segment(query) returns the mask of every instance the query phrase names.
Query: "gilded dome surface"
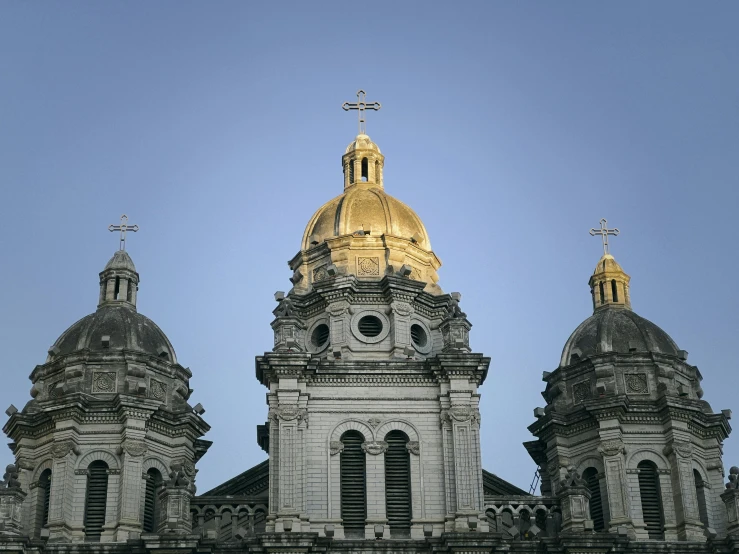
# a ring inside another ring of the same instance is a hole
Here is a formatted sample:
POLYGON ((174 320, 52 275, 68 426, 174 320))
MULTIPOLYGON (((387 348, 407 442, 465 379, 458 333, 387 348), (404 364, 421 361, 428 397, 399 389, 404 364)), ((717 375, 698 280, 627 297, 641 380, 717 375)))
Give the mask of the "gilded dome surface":
POLYGON ((160 357, 164 353, 169 362, 176 362, 175 352, 168 338, 156 324, 127 305, 102 305, 97 311, 82 318, 67 329, 55 343, 54 347, 58 348, 57 355, 65 355, 79 350, 88 349, 93 351, 106 350, 132 350, 160 357), (109 345, 104 347, 102 341, 103 336, 109 337, 109 345))
POLYGON ((431 245, 425 228, 419 216, 407 205, 387 194, 379 185, 358 183, 346 189, 344 193, 324 204, 311 218, 306 228, 302 243, 302 249, 306 250, 330 238, 350 234, 360 230, 370 233, 370 236, 391 235, 408 239, 414 238, 419 247, 431 252, 431 245))
POLYGON ((628 309, 607 306, 600 309, 578 326, 566 343, 561 358, 560 366, 566 366, 576 362, 578 357, 582 359, 598 354, 609 352, 627 353, 631 351, 640 352, 653 352, 677 356, 680 349, 669 335, 655 324, 628 309))

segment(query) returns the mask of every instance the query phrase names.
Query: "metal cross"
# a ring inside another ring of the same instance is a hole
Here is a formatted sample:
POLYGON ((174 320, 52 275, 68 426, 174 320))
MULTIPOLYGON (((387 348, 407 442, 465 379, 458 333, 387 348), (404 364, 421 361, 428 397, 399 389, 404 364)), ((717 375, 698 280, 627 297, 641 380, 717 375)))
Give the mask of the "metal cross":
POLYGON ((124 213, 121 217, 121 225, 113 225, 111 224, 108 228, 109 232, 120 231, 120 250, 125 251, 126 237, 126 231, 137 232, 139 229, 139 225, 134 225, 130 226, 127 224, 128 218, 124 213))
POLYGON ((608 235, 618 236, 620 232, 618 228, 610 229, 607 228, 607 220, 604 218, 600 220, 600 229, 591 228, 589 232, 591 236, 601 235, 602 237, 604 251, 604 255, 609 254, 609 250, 608 235))
POLYGON ((360 89, 357 93, 358 102, 354 103, 345 102, 342 107, 345 111, 354 110, 358 110, 359 134, 366 134, 366 125, 364 117, 364 113, 365 109, 380 110, 382 105, 378 102, 366 103, 366 92, 360 89))

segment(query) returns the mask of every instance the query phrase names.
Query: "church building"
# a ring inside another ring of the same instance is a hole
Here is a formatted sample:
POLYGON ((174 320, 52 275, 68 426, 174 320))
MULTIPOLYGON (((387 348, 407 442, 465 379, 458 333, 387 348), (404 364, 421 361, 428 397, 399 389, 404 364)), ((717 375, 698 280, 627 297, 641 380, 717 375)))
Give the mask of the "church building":
POLYGON ((4 429, 15 458, 0 483, 0 551, 8 553, 175 554, 256 552, 263 553, 466 553, 499 552, 540 553, 739 553, 739 469, 731 468, 727 485, 721 446, 730 433, 730 410, 715 412, 703 397, 701 373, 664 330, 636 314, 630 300, 630 278, 608 251, 606 222, 591 233, 602 235, 604 251, 589 279, 593 310, 567 339, 556 370, 542 373, 543 407, 533 406, 526 448, 539 469, 540 491, 525 492, 484 469, 481 457, 480 387, 488 376, 490 358, 470 348, 471 325, 458 292, 446 292, 438 285, 440 264, 425 226, 413 209, 385 192, 384 155, 362 128, 364 109, 375 109, 360 93, 359 102, 344 107, 359 110, 360 132, 342 154, 343 191, 337 170, 337 195, 309 218, 298 252, 289 260, 291 291, 275 293, 272 350, 256 357, 255 377, 266 390, 265 423, 256 425, 256 443, 269 454, 268 460, 208 491, 195 491, 196 466, 210 446, 202 406, 191 403, 190 370, 181 365, 166 334, 137 309, 140 276, 125 246, 125 232, 137 229, 121 221, 122 245, 100 272, 97 309, 64 331, 31 373, 31 400, 20 410, 10 406, 4 429))

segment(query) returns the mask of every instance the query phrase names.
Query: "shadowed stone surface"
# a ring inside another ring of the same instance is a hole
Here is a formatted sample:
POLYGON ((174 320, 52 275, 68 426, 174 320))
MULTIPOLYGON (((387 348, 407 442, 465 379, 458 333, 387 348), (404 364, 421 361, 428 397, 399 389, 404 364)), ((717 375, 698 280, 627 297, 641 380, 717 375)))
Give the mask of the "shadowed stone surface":
POLYGON ((565 366, 574 362, 572 355, 577 354, 581 359, 605 352, 614 352, 627 353, 631 350, 642 352, 655 352, 677 356, 679 350, 676 344, 664 330, 648 320, 627 309, 606 306, 597 310, 593 315, 580 324, 567 341, 562 353, 561 366, 565 366))
POLYGON ((66 355, 78 350, 86 349, 95 350, 124 349, 142 352, 156 356, 160 356, 163 350, 167 355, 169 361, 176 363, 175 351, 167 337, 155 323, 126 305, 104 305, 95 312, 84 317, 75 323, 62 334, 55 344, 59 349, 59 355, 66 355), (103 347, 102 336, 110 337, 109 347, 103 347))

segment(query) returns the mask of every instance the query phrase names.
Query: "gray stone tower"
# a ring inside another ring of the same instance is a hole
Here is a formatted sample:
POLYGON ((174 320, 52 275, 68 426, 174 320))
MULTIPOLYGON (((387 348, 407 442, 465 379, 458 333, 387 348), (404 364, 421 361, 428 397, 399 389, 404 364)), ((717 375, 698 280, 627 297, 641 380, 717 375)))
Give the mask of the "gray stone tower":
POLYGON ((188 403, 190 370, 179 365, 172 345, 159 327, 136 310, 139 275, 129 255, 120 249, 101 272, 98 310, 69 327, 49 349, 45 363, 36 367, 31 374, 33 399, 11 416, 3 430, 11 438, 20 487, 27 493, 22 510, 23 533, 33 537, 48 537, 53 541, 120 542, 160 528, 167 515, 159 499, 162 485, 173 481, 190 483, 183 498, 194 493, 195 462, 205 453, 210 443, 199 438, 210 428, 188 403))
POLYGON ((343 154, 344 193, 323 205, 307 223, 301 250, 291 261, 293 290, 276 294, 273 351, 256 359, 257 378, 268 388, 269 422, 260 434, 270 453, 270 485, 268 531, 300 530, 324 533, 331 528, 337 537, 424 537, 424 533, 488 528, 483 516, 483 492, 479 431, 478 388, 486 376, 490 359, 469 350, 470 325, 459 306, 459 294, 443 294, 437 283, 438 260, 420 218, 406 205, 385 193, 382 172, 384 157, 366 134, 359 134, 343 154))
POLYGON ((561 482, 574 472, 586 483, 589 494, 590 514, 595 530, 616 532, 621 528, 638 540, 678 540, 705 541, 707 536, 726 534, 726 512, 720 497, 723 488, 722 443, 728 436, 730 411, 715 413, 703 398, 702 376, 698 368, 687 363, 687 356, 661 328, 631 311, 629 277, 611 255, 607 254, 600 259, 590 280, 594 311, 571 335, 564 348, 559 366, 554 372, 544 372, 546 408, 535 410, 538 420, 528 428, 539 439, 525 444, 541 471, 543 494, 558 493, 561 482))

